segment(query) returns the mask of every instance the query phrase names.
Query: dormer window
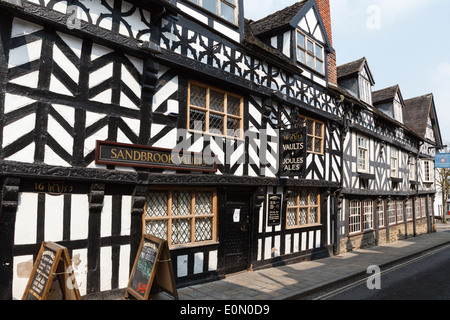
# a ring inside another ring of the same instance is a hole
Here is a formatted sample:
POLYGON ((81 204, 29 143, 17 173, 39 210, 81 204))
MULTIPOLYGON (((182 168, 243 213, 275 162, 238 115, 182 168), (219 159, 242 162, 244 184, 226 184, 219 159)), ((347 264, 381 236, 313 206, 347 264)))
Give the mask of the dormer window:
POLYGON ((360 73, 359 79, 359 83, 360 99, 370 105, 372 105, 372 98, 371 83, 368 75, 365 68, 364 67, 360 73))
POLYGON ((324 48, 319 44, 307 36, 303 33, 297 29, 297 61, 307 66, 311 69, 321 74, 325 74, 324 52, 324 48))
POLYGON ((237 18, 237 0, 189 0, 199 6, 207 10, 208 11, 213 13, 225 20, 231 23, 236 24, 237 18))
POLYGON ((394 107, 393 105, 394 111, 394 119, 400 122, 401 123, 403 123, 403 108, 398 96, 396 96, 396 97, 394 100, 394 107))

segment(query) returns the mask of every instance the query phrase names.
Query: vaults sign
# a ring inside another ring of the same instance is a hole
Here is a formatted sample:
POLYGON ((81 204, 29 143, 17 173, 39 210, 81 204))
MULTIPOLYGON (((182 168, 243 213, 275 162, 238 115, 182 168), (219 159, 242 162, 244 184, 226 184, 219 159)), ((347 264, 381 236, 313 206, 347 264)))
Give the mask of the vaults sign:
POLYGON ((112 142, 101 141, 97 141, 96 156, 96 164, 115 165, 137 167, 176 170, 210 172, 217 172, 217 160, 216 156, 209 154, 197 153, 171 150, 167 149, 153 148, 145 146, 130 145, 112 142))
POLYGON ((289 130, 285 130, 282 134, 281 141, 281 169, 281 176, 304 176, 305 172, 306 164, 306 155, 307 157, 306 149, 307 139, 306 128, 302 127, 303 128, 298 128, 289 130))

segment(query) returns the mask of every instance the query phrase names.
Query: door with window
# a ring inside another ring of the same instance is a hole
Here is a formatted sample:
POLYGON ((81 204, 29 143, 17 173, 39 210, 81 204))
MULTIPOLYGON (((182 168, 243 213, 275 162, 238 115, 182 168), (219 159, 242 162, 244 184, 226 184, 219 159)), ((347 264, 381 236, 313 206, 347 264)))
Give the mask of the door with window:
POLYGON ((224 246, 224 263, 225 271, 227 274, 246 270, 249 266, 250 244, 251 225, 250 195, 242 194, 228 194, 225 213, 223 244, 224 246))

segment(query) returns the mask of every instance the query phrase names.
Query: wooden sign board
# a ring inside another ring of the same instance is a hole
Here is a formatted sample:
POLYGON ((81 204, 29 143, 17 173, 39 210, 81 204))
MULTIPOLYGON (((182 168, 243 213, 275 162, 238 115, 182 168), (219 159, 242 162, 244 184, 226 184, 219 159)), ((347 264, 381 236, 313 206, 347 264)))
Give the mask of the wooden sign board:
POLYGON ((158 290, 164 291, 171 295, 178 301, 178 296, 169 249, 167 241, 161 239, 150 235, 144 235, 139 248, 138 252, 130 277, 127 289, 124 297, 128 299, 130 295, 139 300, 148 300, 152 288, 158 290))
POLYGON ((81 298, 76 282, 67 248, 51 242, 43 242, 31 274, 25 291, 22 300, 46 300, 50 290, 55 275, 58 276, 58 280, 60 284, 63 297, 64 300, 81 300, 81 298))

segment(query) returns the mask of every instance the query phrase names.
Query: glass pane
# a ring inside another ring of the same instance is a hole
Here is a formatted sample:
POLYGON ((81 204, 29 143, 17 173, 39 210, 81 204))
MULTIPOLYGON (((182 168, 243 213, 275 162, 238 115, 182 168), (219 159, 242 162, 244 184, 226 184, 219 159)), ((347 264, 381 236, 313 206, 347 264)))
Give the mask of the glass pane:
POLYGON ((322 47, 316 44, 315 45, 315 53, 316 57, 323 61, 324 60, 323 57, 323 52, 322 47))
POLYGON ((316 60, 316 71, 320 73, 323 73, 324 71, 324 66, 323 62, 322 62, 318 60, 316 60))
POLYGON ((229 117, 227 119, 227 136, 234 137, 240 137, 240 123, 241 123, 240 119, 237 119, 229 117))
POLYGON ((313 135, 314 134, 313 131, 313 123, 314 125, 313 121, 312 121, 308 119, 306 119, 307 134, 309 135, 313 135))
POLYGON ((196 106, 204 108, 206 108, 206 95, 207 89, 199 86, 194 85, 190 85, 190 104, 196 106))
POLYGON ((191 196, 190 192, 178 191, 174 191, 172 194, 172 216, 177 216, 190 215, 191 207, 191 196))
POLYGON ((306 225, 307 223, 307 215, 308 209, 306 208, 300 208, 299 215, 299 224, 302 225, 306 225))
POLYGON ((145 233, 148 234, 155 236, 164 240, 168 240, 167 237, 167 229, 168 231, 167 225, 167 221, 146 221, 145 226, 145 233))
POLYGON ((309 136, 307 138, 307 151, 313 151, 313 144, 314 138, 309 136))
POLYGON ((227 113, 236 116, 241 116, 241 100, 240 98, 229 95, 227 97, 227 113))
POLYGON ((212 214, 213 212, 212 204, 213 200, 213 196, 212 192, 197 192, 195 198, 195 215, 203 215, 212 214))
POLYGON ((212 218, 207 218, 205 219, 196 219, 195 222, 195 241, 197 242, 204 241, 208 241, 212 240, 212 218))
POLYGON ((202 3, 203 8, 204 8, 209 11, 214 13, 217 14, 217 0, 203 0, 202 3))
POLYGON ((206 112, 201 111, 192 109, 190 111, 190 126, 189 126, 191 130, 206 131, 206 112))
POLYGON ((224 132, 224 118, 223 116, 211 113, 210 112, 209 125, 209 132, 219 134, 223 134, 224 132))
POLYGON ((234 8, 231 6, 223 2, 221 2, 221 17, 226 20, 232 23, 234 23, 234 8))
POLYGON ((314 140, 314 152, 321 153, 322 153, 322 139, 316 138, 314 140))
POLYGON ((308 191, 304 189, 304 190, 301 191, 299 199, 299 204, 300 206, 304 206, 308 205, 308 191))
POLYGON ((317 208, 313 207, 315 208, 310 208, 310 212, 309 221, 310 224, 317 223, 318 219, 317 221, 317 208))
POLYGON ((323 124, 319 123, 316 122, 315 127, 315 136, 318 137, 322 137, 322 134, 323 124))
POLYGON ((293 191, 287 199, 287 206, 292 207, 297 206, 297 196, 298 194, 294 192, 293 191))
POLYGON ((313 205, 318 205, 318 194, 316 190, 312 190, 310 193, 310 203, 308 204, 313 205))
POLYGON ((306 55, 307 59, 306 63, 310 68, 314 69, 314 57, 309 54, 306 55))
POLYGON ((314 54, 314 45, 312 41, 308 40, 307 41, 307 51, 313 54, 314 54))
POLYGON ((168 206, 168 193, 166 192, 150 192, 147 197, 146 208, 146 217, 154 217, 167 216, 168 206))
POLYGON ((305 52, 299 49, 297 51, 297 58, 299 62, 305 64, 303 63, 307 63, 306 62, 305 52))
POLYGON ((191 220, 189 219, 177 219, 172 221, 172 244, 175 245, 179 244, 183 244, 191 242, 191 220))
POLYGON ((305 36, 303 34, 299 33, 297 33, 297 46, 301 47, 301 48, 305 49, 305 36))
POLYGON ((295 226, 296 224, 296 209, 288 209, 287 216, 287 226, 290 227, 295 226))
POLYGON ((222 93, 212 90, 210 90, 210 109, 213 110, 217 111, 224 112, 224 93, 222 93))

